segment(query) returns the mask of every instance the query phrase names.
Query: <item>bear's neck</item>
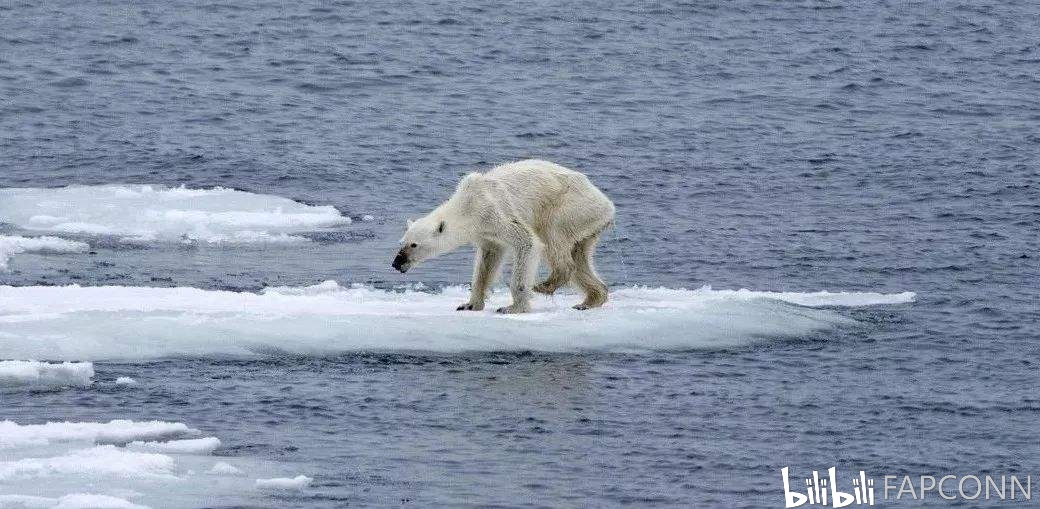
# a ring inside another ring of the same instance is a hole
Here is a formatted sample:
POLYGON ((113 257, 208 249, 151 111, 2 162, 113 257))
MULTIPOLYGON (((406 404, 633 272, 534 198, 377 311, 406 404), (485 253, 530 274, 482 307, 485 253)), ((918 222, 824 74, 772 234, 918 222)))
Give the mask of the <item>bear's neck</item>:
POLYGON ((448 233, 455 241, 458 246, 475 243, 478 236, 476 234, 479 228, 474 222, 472 212, 459 200, 452 198, 434 210, 431 215, 438 221, 443 221, 447 224, 448 233))

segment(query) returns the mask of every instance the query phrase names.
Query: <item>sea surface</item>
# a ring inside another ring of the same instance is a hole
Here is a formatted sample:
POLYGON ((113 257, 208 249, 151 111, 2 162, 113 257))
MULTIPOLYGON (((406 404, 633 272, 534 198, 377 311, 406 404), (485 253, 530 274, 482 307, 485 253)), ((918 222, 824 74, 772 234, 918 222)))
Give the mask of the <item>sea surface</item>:
MULTIPOLYGON (((0 302, 0 360, 92 361, 94 382, 65 388, 0 390, 0 418, 23 426, 53 422, 160 421, 182 423, 222 442, 211 454, 247 470, 249 484, 213 486, 177 469, 110 495, 152 506, 209 507, 783 507, 781 468, 790 466, 796 481, 833 466, 846 475, 1040 475, 1040 291, 1040 3, 1025 1, 927 2, 492 2, 467 7, 451 2, 96 2, 0 2, 0 237, 17 237, 0 256, 0 286, 0 302), (472 250, 462 250, 399 275, 389 267, 405 223, 445 200, 463 174, 533 156, 583 171, 616 202, 617 218, 597 252, 599 271, 619 296, 614 306, 580 315, 566 312, 576 294, 543 301, 547 318, 499 327, 490 314, 460 322, 450 314, 470 277, 472 250), (719 289, 762 292, 864 292, 915 297, 846 304, 760 297, 714 305, 719 289), (307 320, 270 323, 249 314, 253 295, 265 306, 297 306, 307 320), (252 478, 299 475, 314 479, 303 489, 253 490, 252 478), (671 301, 668 323, 637 307, 650 298, 671 301), (80 298, 66 285, 109 288, 80 298), (40 247, 23 240, 46 235, 60 244, 40 247), (355 303, 342 319, 335 298, 355 303)), ((0 495, 103 493, 111 484, 89 471, 21 470, 27 457, 1 452, 0 495)), ((946 502, 930 493, 923 506, 1001 505, 999 500, 946 502)))

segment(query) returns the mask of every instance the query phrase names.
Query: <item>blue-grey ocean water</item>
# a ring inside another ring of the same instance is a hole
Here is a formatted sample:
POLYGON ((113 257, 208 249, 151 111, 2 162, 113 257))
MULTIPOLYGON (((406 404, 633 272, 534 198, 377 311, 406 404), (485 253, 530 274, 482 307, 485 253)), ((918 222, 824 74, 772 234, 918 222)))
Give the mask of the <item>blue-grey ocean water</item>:
POLYGON ((732 349, 631 353, 358 353, 331 357, 207 358, 95 364, 99 380, 132 375, 143 387, 135 392, 92 388, 4 395, 0 418, 26 423, 60 420, 157 419, 184 422, 222 439, 222 453, 306 464, 317 489, 270 502, 289 507, 397 506, 598 507, 610 506, 783 507, 780 467, 888 474, 1040 474, 1040 314, 1038 310, 1040 190, 1040 4, 1026 1, 928 2, 494 2, 467 7, 451 2, 96 2, 0 2, 0 188, 137 183, 233 188, 335 207, 358 222, 309 244, 206 247, 93 245, 88 256, 25 255, 0 276, 0 284, 185 286, 239 290, 334 280, 389 286, 419 280, 434 287, 468 282, 471 252, 459 252, 402 276, 388 267, 406 218, 418 216, 449 195, 460 174, 520 158, 541 157, 585 172, 615 201, 619 215, 599 250, 600 271, 612 285, 894 292, 917 291, 915 303, 843 311, 865 325, 801 338, 756 342, 732 349))

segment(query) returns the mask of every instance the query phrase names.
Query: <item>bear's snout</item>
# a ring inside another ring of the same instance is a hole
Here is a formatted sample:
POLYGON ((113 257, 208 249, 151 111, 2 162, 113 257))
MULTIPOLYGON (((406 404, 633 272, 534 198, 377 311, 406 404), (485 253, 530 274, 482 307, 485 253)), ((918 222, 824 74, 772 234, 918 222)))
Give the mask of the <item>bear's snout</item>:
POLYGON ((402 273, 406 273, 410 265, 409 261, 408 256, 402 248, 396 255, 392 262, 392 267, 402 273))

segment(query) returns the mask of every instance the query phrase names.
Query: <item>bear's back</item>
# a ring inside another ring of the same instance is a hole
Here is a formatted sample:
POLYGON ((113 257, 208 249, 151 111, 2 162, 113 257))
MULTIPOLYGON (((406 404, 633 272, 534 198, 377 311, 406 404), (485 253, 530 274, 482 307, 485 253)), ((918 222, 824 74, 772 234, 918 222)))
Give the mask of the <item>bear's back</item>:
POLYGON ((494 196, 496 204, 514 212, 514 214, 529 220, 556 209, 563 203, 577 204, 582 202, 584 207, 594 207, 605 210, 606 215, 613 216, 613 203, 584 174, 545 160, 529 159, 496 166, 480 176, 484 189, 493 190, 489 196, 494 196))
POLYGON ((535 159, 528 159, 496 166, 488 171, 483 175, 487 178, 500 183, 511 189, 533 188, 526 192, 544 192, 552 194, 557 194, 570 187, 592 185, 586 176, 581 173, 552 162, 535 159))
POLYGON ((502 164, 492 168, 485 173, 487 177, 506 180, 505 179, 528 177, 536 175, 551 175, 555 176, 572 175, 580 175, 580 173, 555 163, 548 161, 533 159, 527 159, 519 161, 502 164))
POLYGON ((504 193, 522 199, 530 206, 536 207, 541 203, 559 196, 574 184, 576 178, 584 179, 584 175, 559 165, 548 161, 529 159, 496 166, 482 175, 486 183, 498 189, 500 193, 504 193))

